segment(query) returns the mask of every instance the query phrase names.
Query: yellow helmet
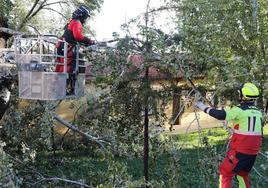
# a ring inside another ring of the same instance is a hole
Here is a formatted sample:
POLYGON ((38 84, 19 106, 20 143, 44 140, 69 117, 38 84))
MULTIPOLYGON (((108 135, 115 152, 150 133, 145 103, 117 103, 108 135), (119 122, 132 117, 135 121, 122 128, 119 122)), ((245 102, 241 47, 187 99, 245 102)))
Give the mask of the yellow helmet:
POLYGON ((246 83, 242 85, 240 89, 240 94, 247 100, 253 100, 258 98, 260 94, 259 91, 259 90, 256 86, 255 84, 251 83, 246 83))

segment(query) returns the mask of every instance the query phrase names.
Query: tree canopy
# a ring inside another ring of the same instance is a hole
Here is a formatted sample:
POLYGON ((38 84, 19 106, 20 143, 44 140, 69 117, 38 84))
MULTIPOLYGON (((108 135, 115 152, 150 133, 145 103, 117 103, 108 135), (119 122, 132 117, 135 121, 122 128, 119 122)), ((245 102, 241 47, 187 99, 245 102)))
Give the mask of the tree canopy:
MULTIPOLYGON (((206 93, 211 94, 216 106, 219 101, 219 107, 225 106, 225 101, 231 101, 231 105, 238 103, 236 90, 241 82, 255 82, 262 92, 258 105, 263 112, 268 93, 267 80, 268 0, 163 0, 163 6, 151 9, 149 0, 145 12, 121 26, 126 32, 126 36, 121 38, 114 32, 115 46, 107 46, 100 51, 88 50, 85 56, 93 77, 89 82, 86 96, 78 100, 52 101, 25 101, 17 98, 16 83, 10 88, 11 94, 10 102, 0 127, 0 154, 3 159, 0 163, 0 185, 28 187, 51 187, 56 186, 67 187, 74 186, 103 188, 108 187, 217 187, 217 171, 219 163, 225 156, 228 144, 229 133, 223 129, 214 129, 202 130, 199 112, 192 106, 197 99, 208 101, 206 93), (174 125, 174 115, 170 111, 172 105, 176 115, 186 111, 191 118, 185 134, 176 134, 166 131, 167 124, 174 125), (171 33, 165 33, 163 28, 157 26, 157 16, 164 11, 173 14, 169 19, 176 26, 171 33), (63 106, 65 111, 71 111, 73 119, 69 122, 62 120, 57 116, 59 105, 63 106), (133 25, 138 27, 138 34, 133 36, 130 29, 133 25), (197 131, 189 135, 188 129, 194 125, 197 131), (58 125, 58 122, 65 124, 64 128, 58 125)), ((52 22, 47 26, 48 17, 44 16, 48 11, 67 18, 80 3, 85 3, 94 10, 100 10, 103 0, 74 1, 30 0, 2 0, 0 4, 0 19, 4 20, 0 26, 27 33, 41 32, 58 33, 59 22, 52 22)), ((268 187, 267 143, 263 144, 261 157, 256 160, 256 167, 252 175, 254 184, 259 188, 268 187)), ((264 137, 268 134, 266 126, 264 137)), ((5 38, 2 32, 0 38, 5 38)))
MULTIPOLYGON (((33 0, 29 1, 25 0, 16 0, 12 1, 6 0, 1 0, 0 5, 0 17, 1 23, 0 27, 12 29, 18 31, 35 34, 49 34, 59 35, 63 27, 68 19, 70 19, 72 13, 79 5, 84 4, 91 8, 94 12, 94 10, 99 11, 104 0, 86 0, 82 1, 76 0, 61 1, 47 0, 33 0)), ((0 38, 4 39, 2 46, 6 45, 6 41, 11 35, 4 32, 0 30, 0 38)))

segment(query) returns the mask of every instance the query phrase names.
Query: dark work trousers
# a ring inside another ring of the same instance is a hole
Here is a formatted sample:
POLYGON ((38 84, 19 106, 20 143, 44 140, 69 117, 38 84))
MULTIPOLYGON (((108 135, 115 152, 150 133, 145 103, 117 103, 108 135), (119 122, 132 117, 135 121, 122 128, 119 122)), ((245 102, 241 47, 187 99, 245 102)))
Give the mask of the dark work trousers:
POLYGON ((79 57, 78 56, 78 47, 76 46, 74 46, 73 50, 72 48, 73 52, 73 57, 72 61, 71 68, 69 75, 69 78, 67 80, 67 88, 69 88, 69 93, 72 94, 76 94, 74 93, 75 91, 75 84, 77 75, 76 74, 77 70, 76 72, 76 62, 79 57))

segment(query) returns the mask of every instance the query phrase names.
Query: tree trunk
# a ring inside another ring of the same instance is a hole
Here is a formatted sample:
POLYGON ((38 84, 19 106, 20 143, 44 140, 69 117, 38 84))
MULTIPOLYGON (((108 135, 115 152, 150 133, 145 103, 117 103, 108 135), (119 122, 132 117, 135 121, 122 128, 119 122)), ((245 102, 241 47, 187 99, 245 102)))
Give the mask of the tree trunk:
MULTIPOLYGON (((149 113, 148 115, 149 107, 148 100, 149 96, 147 94, 145 97, 145 106, 144 127, 144 149, 143 147, 144 153, 144 159, 143 157, 144 163, 144 178, 146 183, 147 184, 149 180, 148 178, 148 174, 149 154, 149 133, 148 129, 149 125, 149 113)), ((149 68, 148 66, 146 69, 145 77, 145 81, 148 82, 149 68)), ((146 187, 146 188, 148 187, 146 184, 146 187)))
MULTIPOLYGON (((181 98, 181 92, 179 88, 175 88, 173 92, 173 100, 172 115, 172 119, 175 119, 180 110, 181 100, 180 102, 181 98)), ((181 123, 181 115, 173 122, 177 125, 180 125, 181 123)))

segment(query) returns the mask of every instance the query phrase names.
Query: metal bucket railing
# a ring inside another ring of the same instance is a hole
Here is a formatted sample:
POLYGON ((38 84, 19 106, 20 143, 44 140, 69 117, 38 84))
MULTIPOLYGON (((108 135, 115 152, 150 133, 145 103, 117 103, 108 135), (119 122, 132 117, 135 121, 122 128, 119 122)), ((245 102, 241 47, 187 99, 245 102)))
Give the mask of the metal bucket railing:
MULTIPOLYGON (((15 55, 15 60, 18 66, 19 84, 19 97, 24 99, 47 100, 58 100, 73 97, 77 98, 84 95, 85 85, 85 72, 78 71, 86 69, 83 61, 79 58, 79 50, 76 50, 75 58, 76 62, 73 74, 75 74, 75 83, 74 92, 71 96, 66 92, 67 84, 67 80, 70 79, 69 74, 67 71, 67 60, 68 62, 67 51, 68 44, 66 41, 62 40, 64 44, 64 54, 63 56, 56 54, 56 42, 60 40, 54 36, 16 36, 14 41, 15 55), (56 66, 60 65, 64 66, 62 72, 55 72, 56 66), (63 65, 56 60, 59 58, 64 58, 63 65)), ((79 49, 78 44, 75 48, 79 49)))

